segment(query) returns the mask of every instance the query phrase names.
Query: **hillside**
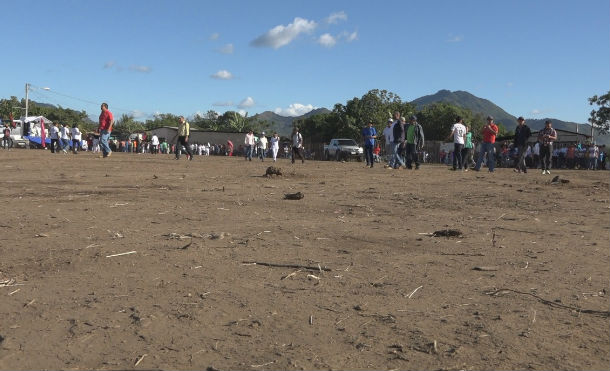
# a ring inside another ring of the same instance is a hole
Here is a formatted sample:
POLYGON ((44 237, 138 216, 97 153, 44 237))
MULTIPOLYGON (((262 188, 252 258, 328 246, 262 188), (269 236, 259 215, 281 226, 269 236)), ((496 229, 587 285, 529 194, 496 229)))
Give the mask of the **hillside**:
MULTIPOLYGON (((441 90, 432 95, 423 96, 412 101, 419 110, 426 105, 439 102, 444 102, 468 109, 473 112, 483 114, 484 116, 491 115, 495 118, 495 123, 502 123, 508 131, 513 131, 516 126, 516 117, 510 114, 489 100, 477 97, 465 91, 457 91, 441 90)), ((590 134, 591 130, 590 125, 564 121, 554 118, 546 118, 538 119, 526 118, 526 121, 532 130, 538 130, 544 127, 544 122, 551 119, 554 128, 564 130, 583 133, 590 134)), ((595 139, 598 144, 610 145, 610 135, 601 136, 597 130, 594 133, 595 139)))
POLYGON ((251 118, 263 121, 267 121, 273 124, 271 130, 277 131, 280 136, 288 136, 291 134, 293 121, 296 120, 310 117, 315 115, 327 113, 332 112, 325 108, 320 108, 311 111, 303 115, 294 117, 288 117, 279 115, 271 111, 266 111, 255 115, 251 118))
POLYGON ((436 94, 421 97, 410 102, 415 105, 418 110, 429 104, 442 102, 452 104, 456 106, 468 109, 476 113, 480 113, 486 116, 490 115, 494 117, 496 123, 501 123, 509 130, 514 130, 516 123, 516 117, 508 113, 498 106, 487 99, 477 97, 465 91, 456 91, 452 92, 448 90, 439 90, 436 94))

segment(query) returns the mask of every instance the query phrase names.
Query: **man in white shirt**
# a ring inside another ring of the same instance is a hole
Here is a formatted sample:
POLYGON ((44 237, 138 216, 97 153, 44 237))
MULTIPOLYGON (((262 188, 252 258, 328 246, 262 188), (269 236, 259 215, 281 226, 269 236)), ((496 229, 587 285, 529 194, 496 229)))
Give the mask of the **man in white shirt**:
POLYGON ((67 153, 67 149, 69 148, 70 144, 70 129, 68 128, 66 123, 62 123, 62 127, 60 130, 60 138, 61 148, 63 153, 67 153))
POLYGON ((258 153, 258 157, 262 160, 260 161, 264 161, 265 153, 265 152, 267 148, 267 144, 268 142, 266 137, 265 136, 265 132, 262 132, 257 143, 258 153))
POLYGON ((72 145, 73 153, 77 155, 79 146, 80 148, 81 138, 81 133, 76 123, 72 127, 71 131, 72 141, 72 145))
POLYGON ((251 161, 252 157, 252 153, 254 148, 255 142, 254 135, 252 130, 251 130, 246 134, 244 143, 246 147, 246 160, 251 161))
POLYGON ((394 121, 390 118, 387 122, 386 128, 384 128, 383 133, 384 138, 385 142, 385 147, 386 161, 388 161, 388 165, 390 159, 392 155, 393 130, 393 127, 394 121))
POLYGON ((291 135, 292 141, 292 164, 296 163, 295 162, 295 156, 298 156, 302 161, 303 164, 304 162, 303 149, 303 140, 302 136, 299 132, 299 128, 295 127, 293 130, 292 137, 291 135))
POLYGON ((453 137, 454 146, 453 161, 453 166, 452 170, 463 170, 467 171, 467 167, 463 163, 462 155, 461 155, 463 147, 465 142, 466 128, 463 124, 463 120, 459 115, 456 120, 451 129, 451 134, 447 137, 447 141, 453 137))
POLYGON ((155 134, 154 133, 151 139, 152 151, 151 149, 152 154, 158 154, 159 146, 159 139, 157 135, 155 134))

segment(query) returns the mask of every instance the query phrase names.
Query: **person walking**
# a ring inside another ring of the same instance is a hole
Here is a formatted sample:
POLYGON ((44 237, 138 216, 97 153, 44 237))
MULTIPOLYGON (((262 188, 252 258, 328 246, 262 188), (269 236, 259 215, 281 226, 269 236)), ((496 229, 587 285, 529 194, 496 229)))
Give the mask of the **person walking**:
POLYGON ((101 113, 99 117, 99 124, 98 128, 99 140, 99 144, 101 148, 103 156, 101 157, 105 158, 110 156, 112 152, 109 145, 108 141, 112 130, 114 121, 112 112, 108 108, 108 103, 101 103, 101 113))
POLYGON ((464 171, 468 171, 469 167, 474 167, 473 154, 473 150, 474 144, 473 146, 471 127, 470 125, 466 125, 466 131, 465 138, 464 147, 462 151, 462 158, 464 169, 464 171))
POLYGON ((463 119, 459 116, 457 116, 453 125, 451 129, 451 132, 447 138, 447 141, 453 137, 454 148, 453 155, 453 165, 452 170, 462 170, 464 167, 462 157, 462 151, 465 142, 466 128, 463 124, 463 119))
POLYGON ((274 132, 273 135, 270 140, 270 146, 272 153, 273 162, 276 162, 277 156, 279 149, 279 140, 280 140, 279 136, 277 132, 274 132))
POLYGON ((368 125, 362 129, 362 134, 364 145, 364 153, 366 160, 366 166, 372 168, 374 163, 373 151, 375 144, 375 140, 377 137, 377 132, 374 126, 372 121, 369 121, 368 125))
POLYGON ((154 154, 158 154, 159 152, 159 139, 157 135, 155 134, 153 134, 151 138, 151 153, 154 154))
POLYGON ((401 156, 400 155, 401 147, 404 146, 405 137, 404 128, 404 122, 407 121, 400 117, 400 112, 396 111, 395 110, 394 115, 395 121, 392 126, 392 157, 388 168, 393 169, 398 169, 401 165, 404 169, 406 166, 401 156))
POLYGON ((72 129, 71 127, 72 146, 73 154, 78 154, 78 150, 81 146, 81 141, 82 135, 79 129, 77 124, 73 124, 72 129))
POLYGON ((495 166, 495 143, 499 128, 497 126, 494 122, 494 118, 491 116, 487 116, 487 122, 482 129, 482 133, 483 139, 480 145, 480 149, 478 159, 474 169, 475 171, 479 171, 486 154, 487 154, 488 161, 487 164, 489 172, 494 172, 495 166))
POLYGON ((409 124, 405 128, 405 133, 406 169, 412 169, 412 163, 415 163, 415 170, 419 169, 420 165, 419 157, 417 152, 422 150, 424 145, 424 134, 422 126, 417 122, 417 118, 414 114, 410 116, 409 124))
POLYGON ((518 154, 518 159, 514 171, 518 173, 527 173, 527 168, 525 160, 527 153, 528 140, 531 135, 531 131, 529 127, 525 124, 525 120, 522 116, 517 119, 518 124, 515 130, 514 144, 514 148, 517 148, 518 154))
POLYGON ((385 158, 388 166, 390 165, 390 161, 392 157, 393 130, 393 125, 394 121, 390 118, 387 120, 387 124, 383 131, 385 151, 385 158))
POLYGON ((59 152, 59 130, 57 122, 53 122, 53 126, 50 127, 49 132, 49 136, 51 141, 50 145, 51 151, 51 153, 56 153, 56 151, 59 152))
POLYGON ((557 138, 557 134, 554 128, 552 128, 552 123, 550 120, 546 120, 544 129, 539 131, 538 139, 541 144, 540 149, 540 154, 542 165, 542 174, 550 174, 550 170, 551 158, 553 151, 553 143, 557 138))
POLYGON ((66 154, 70 146, 70 130, 67 125, 66 123, 63 123, 61 128, 60 129, 60 143, 61 149, 64 154, 66 154))
POLYGON ((297 156, 298 155, 302 162, 303 164, 304 162, 303 149, 303 139, 298 127, 294 127, 292 135, 291 137, 292 141, 292 164, 296 163, 295 162, 295 156, 297 156))
POLYGON ((246 147, 245 159, 248 161, 251 161, 255 143, 255 140, 254 135, 252 130, 249 130, 245 137, 244 143, 246 147))
POLYGON ((186 152, 188 161, 193 161, 193 155, 191 151, 189 143, 188 144, 190 133, 190 125, 183 116, 179 116, 178 119, 179 123, 177 135, 177 141, 175 153, 175 159, 179 160, 183 147, 186 152))
POLYGON ((267 149, 267 146, 268 142, 266 137, 265 136, 265 132, 261 132, 261 135, 257 143, 258 155, 259 159, 263 162, 265 157, 265 153, 267 149))

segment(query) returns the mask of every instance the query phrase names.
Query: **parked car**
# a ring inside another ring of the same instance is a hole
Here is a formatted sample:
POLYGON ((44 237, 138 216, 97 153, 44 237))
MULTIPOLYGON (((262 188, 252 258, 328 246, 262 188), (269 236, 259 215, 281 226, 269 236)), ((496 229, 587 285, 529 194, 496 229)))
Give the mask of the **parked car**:
POLYGON ((340 139, 331 139, 330 143, 324 146, 324 151, 325 159, 328 160, 334 159, 335 161, 347 160, 354 158, 358 161, 362 161, 363 149, 355 140, 351 139, 346 139, 342 138, 340 139))

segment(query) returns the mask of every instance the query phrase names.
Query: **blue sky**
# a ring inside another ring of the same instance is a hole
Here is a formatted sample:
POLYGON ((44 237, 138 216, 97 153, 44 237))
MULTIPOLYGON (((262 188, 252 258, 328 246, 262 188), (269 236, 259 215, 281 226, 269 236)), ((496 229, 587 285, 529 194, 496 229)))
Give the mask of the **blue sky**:
POLYGON ((560 1, 515 0, 511 1, 303 1, 194 1, 178 0, 66 1, 3 0, 3 14, 12 20, 3 29, 5 41, 0 98, 24 97, 24 83, 32 83, 31 99, 98 114, 101 101, 106 101, 116 116, 129 113, 142 120, 157 113, 192 115, 198 112, 235 110, 254 114, 269 110, 285 115, 301 114, 313 108, 330 108, 376 88, 392 91, 407 101, 445 89, 466 91, 490 100, 514 115, 530 118, 550 118, 585 123, 592 108, 586 98, 610 90, 610 2, 606 0, 560 1))

